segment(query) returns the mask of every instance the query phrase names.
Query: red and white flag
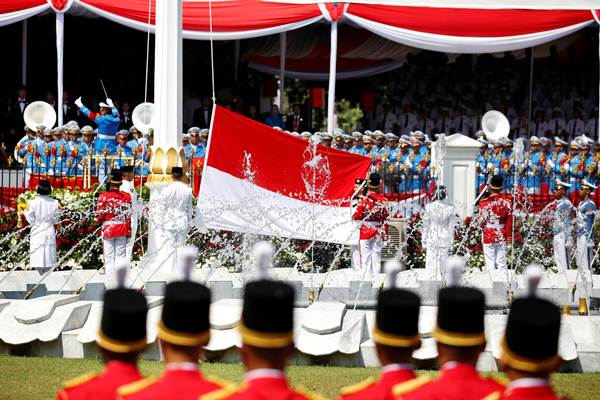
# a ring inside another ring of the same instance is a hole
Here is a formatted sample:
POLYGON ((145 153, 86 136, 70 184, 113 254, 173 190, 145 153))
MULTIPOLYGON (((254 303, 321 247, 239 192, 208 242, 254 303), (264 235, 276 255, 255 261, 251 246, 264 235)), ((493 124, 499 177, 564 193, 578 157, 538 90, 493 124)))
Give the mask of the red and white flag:
POLYGON ((199 195, 198 206, 207 228, 348 244, 358 244, 358 226, 352 219, 351 199, 356 178, 364 179, 368 173, 370 165, 369 158, 322 146, 282 132, 220 107, 215 107, 211 131, 199 195))

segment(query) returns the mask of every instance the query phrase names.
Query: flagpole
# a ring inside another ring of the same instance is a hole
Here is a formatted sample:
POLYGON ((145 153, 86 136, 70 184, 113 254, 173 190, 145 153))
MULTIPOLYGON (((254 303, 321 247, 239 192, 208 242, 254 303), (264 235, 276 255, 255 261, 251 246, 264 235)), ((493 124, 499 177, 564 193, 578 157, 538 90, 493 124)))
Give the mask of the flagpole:
POLYGON ((330 54, 329 86, 328 89, 328 101, 327 108, 328 106, 327 121, 327 132, 332 136, 334 132, 335 98, 336 78, 337 49, 337 41, 338 33, 337 26, 337 21, 331 21, 330 45, 331 49, 330 54))

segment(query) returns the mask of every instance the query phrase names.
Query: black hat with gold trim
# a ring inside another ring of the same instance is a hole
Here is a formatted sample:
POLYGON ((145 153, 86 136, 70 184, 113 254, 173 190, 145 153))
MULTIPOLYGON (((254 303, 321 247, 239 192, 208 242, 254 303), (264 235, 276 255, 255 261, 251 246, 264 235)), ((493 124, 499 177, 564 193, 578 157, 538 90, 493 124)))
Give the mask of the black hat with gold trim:
POLYGON ((460 286, 460 280, 465 267, 465 259, 459 256, 450 256, 446 265, 448 287, 441 289, 438 294, 438 304, 437 323, 432 334, 438 343, 459 347, 468 347, 481 345, 486 343, 484 328, 485 296, 480 290, 473 288, 460 286))
POLYGON ((379 188, 381 181, 381 176, 377 173, 371 173, 369 176, 368 183, 368 187, 372 189, 374 189, 379 188))
POLYGON ((376 314, 376 322, 373 331, 373 338, 376 343, 383 345, 394 347, 408 347, 419 346, 420 342, 418 331, 418 325, 420 305, 420 297, 413 292, 395 287, 396 274, 399 270, 399 263, 395 261, 387 261, 385 267, 386 272, 388 275, 388 281, 387 288, 382 289, 379 293, 376 314))
POLYGON ((120 170, 113 170, 111 175, 110 182, 112 184, 121 184, 123 180, 122 171, 120 170))
POLYGON ((97 345, 109 351, 116 353, 132 353, 142 351, 147 345, 146 321, 148 308, 145 296, 136 290, 125 288, 123 287, 124 277, 128 264, 123 266, 117 266, 117 274, 122 276, 117 288, 108 290, 104 293, 102 317, 99 331, 97 335, 97 345))
POLYGON ((196 263, 197 249, 193 246, 185 246, 179 250, 179 257, 183 273, 183 280, 172 282, 166 285, 161 318, 158 328, 158 337, 164 341, 176 345, 192 347, 208 344, 210 337, 210 331, 209 312, 211 300, 211 290, 199 283, 190 281, 191 272, 196 263))
POLYGON ((188 281, 176 281, 170 283, 166 286, 161 319, 159 323, 158 332, 158 337, 166 342, 177 345, 186 346, 195 346, 208 344, 210 337, 209 312, 211 297, 210 290, 205 286, 199 283, 188 281))
POLYGON ((490 188, 493 189, 498 190, 502 190, 503 186, 503 179, 501 175, 495 175, 491 177, 490 182, 490 188))
POLYGON ((293 287, 286 283, 268 279, 266 271, 272 260, 273 250, 272 246, 264 241, 256 244, 253 251, 258 271, 261 275, 258 280, 247 283, 244 290, 243 308, 239 330, 243 344, 261 348, 282 348, 293 344, 294 339, 293 332, 293 321, 295 294, 293 287))
POLYGON ((530 373, 551 372, 558 368, 561 362, 561 358, 558 354, 558 345, 561 321, 561 312, 556 305, 546 300, 535 297, 535 291, 543 273, 543 268, 536 265, 529 265, 524 274, 528 282, 529 292, 529 297, 516 299, 512 304, 508 317, 504 337, 501 343, 502 353, 500 359, 509 366, 514 369, 530 373))

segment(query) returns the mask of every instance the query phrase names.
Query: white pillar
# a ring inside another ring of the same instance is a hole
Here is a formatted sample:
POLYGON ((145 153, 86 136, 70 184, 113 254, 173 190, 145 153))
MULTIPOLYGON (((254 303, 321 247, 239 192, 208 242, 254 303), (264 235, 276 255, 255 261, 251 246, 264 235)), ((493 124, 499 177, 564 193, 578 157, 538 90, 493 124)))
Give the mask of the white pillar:
POLYGON ((57 126, 62 128, 63 122, 63 110, 62 106, 63 102, 63 61, 64 39, 64 14, 61 12, 56 12, 56 37, 57 59, 57 126))
POLYGON ((330 59, 329 84, 328 91, 327 116, 327 130, 329 134, 333 135, 334 131, 334 123, 333 123, 335 111, 335 97, 336 75, 337 51, 337 21, 331 21, 331 31, 330 48, 331 46, 330 59))
POLYGON ((154 146, 167 148, 172 147, 177 148, 181 146, 180 134, 182 127, 182 0, 156 0, 155 45, 154 108, 155 113, 154 120, 154 146))
POLYGON ((28 37, 27 39, 28 31, 28 21, 26 18, 22 23, 22 80, 22 84, 26 86, 27 80, 27 51, 28 37))
POLYGON ((286 48, 286 32, 282 32, 284 33, 280 33, 280 61, 279 84, 279 108, 281 113, 283 113, 284 100, 285 96, 285 70, 286 48))

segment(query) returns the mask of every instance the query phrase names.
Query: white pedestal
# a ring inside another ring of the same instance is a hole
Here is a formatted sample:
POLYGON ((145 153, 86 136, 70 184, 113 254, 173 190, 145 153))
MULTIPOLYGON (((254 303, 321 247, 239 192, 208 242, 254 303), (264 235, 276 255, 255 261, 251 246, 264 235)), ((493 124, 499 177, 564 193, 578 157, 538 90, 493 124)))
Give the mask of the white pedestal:
POLYGON ((447 187, 448 198, 461 218, 472 215, 476 194, 476 161, 480 146, 479 142, 464 135, 457 133, 446 138, 446 153, 442 170, 440 172, 440 183, 447 187))

